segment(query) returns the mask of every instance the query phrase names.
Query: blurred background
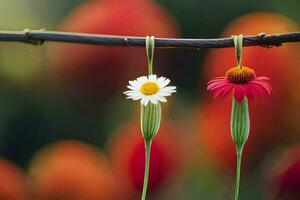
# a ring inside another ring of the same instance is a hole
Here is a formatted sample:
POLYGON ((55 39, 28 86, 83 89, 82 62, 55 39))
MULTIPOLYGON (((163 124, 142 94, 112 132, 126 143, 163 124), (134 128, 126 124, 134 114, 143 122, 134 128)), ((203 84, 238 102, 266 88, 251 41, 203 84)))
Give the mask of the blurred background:
MULTIPOLYGON (((95 46, 49 42, 39 46, 8 42, 2 42, 0 49, 0 200, 87 200, 139 199, 144 170, 144 147, 139 128, 139 103, 126 100, 123 94, 128 81, 147 73, 145 48, 95 46)), ((149 199, 159 200, 200 199, 232 199, 235 174, 235 154, 229 126, 231 98, 215 99, 205 90, 207 81, 216 76, 222 76, 228 68, 235 65, 234 48, 220 49, 155 49, 154 72, 170 78, 172 85, 178 86, 178 92, 162 105, 163 117, 161 128, 153 143, 150 172, 149 199)), ((252 0, 246 1, 162 0, 0 0, 0 30, 40 29, 103 34, 167 37, 200 38, 226 37, 236 34, 281 33, 299 31, 300 13, 300 2, 296 0, 252 0)), ((298 81, 300 77, 300 44, 294 43, 278 48, 246 47, 243 53, 243 65, 254 68, 258 76, 263 75, 270 77, 274 91, 268 98, 250 101, 251 133, 244 152, 240 199, 281 199, 300 200, 300 125, 299 120, 300 98, 298 81)))

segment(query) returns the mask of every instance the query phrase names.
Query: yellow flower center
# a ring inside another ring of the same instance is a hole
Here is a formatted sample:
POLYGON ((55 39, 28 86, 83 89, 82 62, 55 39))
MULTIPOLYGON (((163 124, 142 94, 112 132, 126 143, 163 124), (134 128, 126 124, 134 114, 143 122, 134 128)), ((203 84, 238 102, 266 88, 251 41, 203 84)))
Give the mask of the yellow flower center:
POLYGON ((156 94, 159 90, 159 85, 158 87, 157 83, 153 82, 149 82, 145 83, 142 85, 140 90, 143 94, 148 95, 156 94))
POLYGON ((252 68, 244 67, 244 66, 240 68, 235 67, 231 68, 226 72, 226 76, 229 81, 233 83, 242 84, 244 84, 248 82, 249 81, 253 80, 256 76, 254 70, 250 69, 252 68))

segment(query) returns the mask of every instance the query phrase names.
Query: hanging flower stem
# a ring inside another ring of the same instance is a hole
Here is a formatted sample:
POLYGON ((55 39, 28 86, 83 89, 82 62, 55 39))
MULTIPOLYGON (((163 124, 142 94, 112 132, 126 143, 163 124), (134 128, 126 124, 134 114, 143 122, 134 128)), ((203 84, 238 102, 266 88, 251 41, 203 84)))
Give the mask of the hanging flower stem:
POLYGON ((237 67, 240 69, 242 68, 241 64, 242 58, 242 53, 243 39, 243 35, 241 34, 242 35, 234 36, 233 35, 233 39, 236 52, 237 63, 237 67))
POLYGON ((142 198, 140 199, 145 200, 146 198, 148 184, 149 172, 150 161, 151 149, 151 141, 145 141, 145 164, 144 181, 143 183, 142 198))
POLYGON ((153 59, 154 55, 155 41, 155 37, 153 36, 146 36, 145 47, 146 45, 146 50, 148 65, 148 75, 154 74, 153 73, 153 59))
POLYGON ((127 98, 135 100, 140 100, 141 105, 140 112, 140 121, 141 131, 144 139, 145 147, 145 166, 143 188, 141 198, 142 200, 146 199, 149 175, 151 146, 151 143, 158 131, 160 126, 161 118, 161 107, 160 102, 167 102, 165 96, 169 96, 176 91, 176 86, 166 86, 169 84, 170 80, 164 77, 157 77, 157 75, 153 74, 153 60, 155 44, 155 36, 147 36, 145 42, 148 65, 148 76, 142 76, 133 81, 129 81, 129 86, 127 86, 130 90, 124 92, 127 98))
POLYGON ((243 35, 237 36, 232 36, 235 48, 237 64, 236 67, 231 68, 226 72, 226 76, 217 77, 208 82, 207 89, 213 92, 215 97, 220 96, 224 97, 232 91, 233 91, 232 105, 230 125, 231 132, 231 136, 235 144, 237 156, 236 158, 237 162, 236 177, 236 181, 234 195, 234 200, 238 200, 240 183, 241 165, 243 147, 248 138, 250 130, 250 119, 248 103, 248 98, 251 99, 255 96, 268 95, 272 92, 272 88, 269 82, 268 83, 269 77, 256 77, 254 70, 248 67, 242 67, 241 63, 242 59, 243 35))
POLYGON ((240 151, 237 151, 237 156, 236 160, 237 158, 236 177, 236 182, 235 187, 234 200, 238 200, 239 193, 240 177, 241 165, 242 155, 242 151, 238 152, 240 151))
MULTIPOLYGON (((150 103, 148 106, 141 105, 141 129, 144 137, 145 145, 145 168, 142 195, 141 199, 144 200, 146 199, 149 175, 150 158, 151 152, 151 143, 153 138, 157 132, 159 128, 161 115, 160 104, 155 105, 150 103)), ((146 50, 148 65, 148 75, 152 75, 153 73, 153 62, 155 43, 155 37, 153 36, 147 36, 145 42, 146 50)))
POLYGON ((236 171, 236 179, 234 196, 234 200, 238 200, 240 182, 241 164, 243 147, 248 138, 250 129, 250 121, 248 107, 248 103, 247 98, 243 98, 245 99, 240 103, 236 101, 234 97, 233 96, 232 103, 231 124, 231 134, 236 146, 236 153, 237 157, 236 158, 237 162, 236 171))
MULTIPOLYGON (((237 163, 236 170, 236 179, 234 196, 234 200, 238 200, 239 192, 240 181, 241 167, 242 153, 243 147, 248 138, 250 129, 250 121, 248 105, 248 101, 246 97, 243 97, 241 102, 236 101, 235 97, 233 97, 232 101, 231 124, 231 134, 236 146, 236 159, 237 163)), ((235 48, 236 53, 237 67, 240 70, 242 70, 242 64, 241 66, 242 58, 243 36, 242 34, 241 34, 237 36, 233 36, 233 40, 235 48)))

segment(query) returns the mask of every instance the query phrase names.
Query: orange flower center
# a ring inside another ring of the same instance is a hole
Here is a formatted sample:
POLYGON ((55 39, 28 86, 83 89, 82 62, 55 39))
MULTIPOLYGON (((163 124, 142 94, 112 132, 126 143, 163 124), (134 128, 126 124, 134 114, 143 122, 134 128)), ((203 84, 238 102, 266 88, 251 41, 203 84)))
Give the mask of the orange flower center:
POLYGON ((142 85, 140 90, 143 94, 148 95, 156 94, 159 90, 159 85, 158 87, 157 83, 153 82, 147 82, 142 85))
POLYGON ((254 70, 250 69, 252 68, 244 67, 244 66, 240 68, 235 67, 231 68, 226 72, 226 76, 229 81, 233 83, 240 84, 244 84, 254 79, 256 75, 255 74, 254 70))

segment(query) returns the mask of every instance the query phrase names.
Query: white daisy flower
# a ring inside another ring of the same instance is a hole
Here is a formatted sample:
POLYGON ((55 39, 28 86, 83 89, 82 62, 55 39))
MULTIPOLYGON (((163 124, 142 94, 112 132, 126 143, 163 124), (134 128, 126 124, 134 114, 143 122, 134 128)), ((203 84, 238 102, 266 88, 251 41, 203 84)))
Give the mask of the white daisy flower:
POLYGON ((148 77, 146 76, 142 76, 133 81, 129 81, 129 85, 127 86, 130 90, 124 92, 128 99, 139 100, 140 100, 141 104, 145 106, 150 102, 154 104, 156 104, 159 102, 165 102, 167 101, 165 97, 170 95, 175 92, 176 92, 176 87, 174 86, 167 86, 170 82, 171 81, 167 78, 163 77, 156 78, 158 77, 155 75, 149 75, 148 77))

